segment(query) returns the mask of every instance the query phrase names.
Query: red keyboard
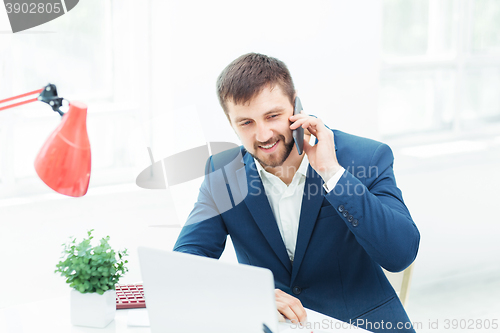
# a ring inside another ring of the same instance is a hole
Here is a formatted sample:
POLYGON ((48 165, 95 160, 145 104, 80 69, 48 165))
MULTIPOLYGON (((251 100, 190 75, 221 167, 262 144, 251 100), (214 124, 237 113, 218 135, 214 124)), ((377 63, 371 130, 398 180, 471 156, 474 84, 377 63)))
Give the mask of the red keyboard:
POLYGON ((116 309, 123 309, 142 308, 146 307, 143 288, 143 284, 137 284, 135 285, 115 285, 116 295, 116 309))

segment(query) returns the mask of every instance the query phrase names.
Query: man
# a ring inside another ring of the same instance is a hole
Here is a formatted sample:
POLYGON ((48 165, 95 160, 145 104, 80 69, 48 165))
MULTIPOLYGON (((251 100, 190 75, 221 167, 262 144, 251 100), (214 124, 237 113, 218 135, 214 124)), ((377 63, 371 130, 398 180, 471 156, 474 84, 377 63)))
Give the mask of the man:
POLYGON ((198 200, 177 240, 174 250, 208 257, 219 258, 224 248, 227 235, 231 236, 239 262, 267 268, 274 273, 278 311, 285 317, 293 321, 304 321, 306 307, 347 322, 351 321, 372 331, 413 331, 407 315, 380 267, 394 272, 404 270, 416 258, 420 235, 403 201, 401 191, 397 188, 392 168, 393 156, 389 147, 382 143, 329 129, 320 119, 304 114, 293 115, 293 106, 296 95, 290 73, 282 61, 260 54, 250 53, 240 57, 227 66, 218 78, 217 87, 219 101, 230 123, 244 146, 212 156, 206 167, 207 174, 201 187, 198 200), (292 131, 300 126, 305 129, 304 154, 299 155, 294 146, 292 131), (231 209, 223 208, 223 200, 231 201, 231 209), (315 144, 309 143, 310 135, 315 137, 315 144))

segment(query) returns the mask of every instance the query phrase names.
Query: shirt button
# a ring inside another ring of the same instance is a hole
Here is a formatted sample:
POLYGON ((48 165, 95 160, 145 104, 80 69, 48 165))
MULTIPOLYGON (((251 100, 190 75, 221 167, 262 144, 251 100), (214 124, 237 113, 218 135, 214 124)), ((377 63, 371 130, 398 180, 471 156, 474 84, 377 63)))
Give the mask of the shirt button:
POLYGON ((359 220, 355 219, 352 221, 352 224, 355 228, 358 224, 358 221, 359 220))
POLYGON ((341 205, 338 207, 338 211, 341 212, 345 211, 344 210, 344 206, 342 205, 341 205))
POLYGON ((346 218, 350 215, 349 214, 347 210, 344 210, 342 213, 343 217, 346 218))
POLYGON ((301 293, 302 289, 300 287, 296 286, 295 286, 292 291, 295 295, 299 295, 301 293))

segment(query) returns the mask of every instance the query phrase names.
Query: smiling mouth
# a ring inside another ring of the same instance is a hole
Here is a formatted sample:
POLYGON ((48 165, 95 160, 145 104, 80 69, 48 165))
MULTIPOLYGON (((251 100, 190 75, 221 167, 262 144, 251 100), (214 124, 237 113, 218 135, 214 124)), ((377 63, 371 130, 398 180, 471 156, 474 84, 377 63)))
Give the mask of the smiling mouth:
POLYGON ((259 146, 260 148, 265 149, 271 149, 280 141, 278 140, 272 144, 265 146, 259 146))

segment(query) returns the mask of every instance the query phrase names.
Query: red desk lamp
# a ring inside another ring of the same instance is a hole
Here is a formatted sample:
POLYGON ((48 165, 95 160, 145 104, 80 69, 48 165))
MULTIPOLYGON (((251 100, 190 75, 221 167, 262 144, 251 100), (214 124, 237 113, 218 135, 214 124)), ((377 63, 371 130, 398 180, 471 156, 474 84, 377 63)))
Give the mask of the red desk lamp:
POLYGON ((80 102, 70 102, 68 111, 64 114, 60 109, 63 99, 57 95, 56 85, 50 84, 44 88, 6 99, 0 100, 0 111, 21 105, 37 101, 41 101, 50 105, 54 111, 62 115, 62 121, 45 142, 35 160, 35 170, 44 183, 57 192, 68 196, 79 197, 86 194, 89 185, 91 166, 91 154, 86 125, 87 106, 80 102), (18 99, 30 96, 39 93, 38 97, 11 104, 6 106, 1 106, 3 103, 14 102, 18 99))

